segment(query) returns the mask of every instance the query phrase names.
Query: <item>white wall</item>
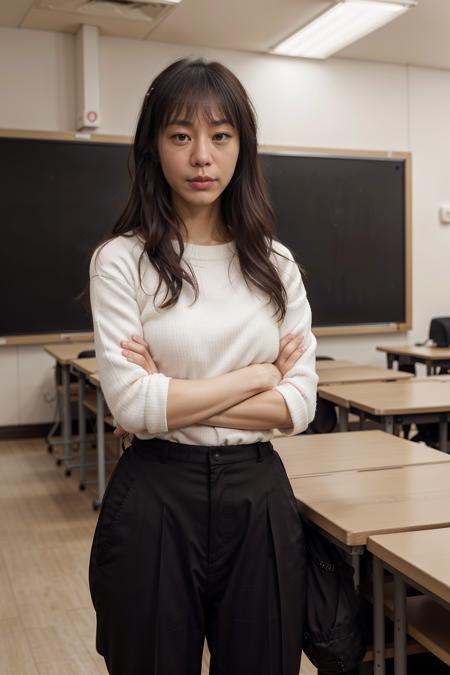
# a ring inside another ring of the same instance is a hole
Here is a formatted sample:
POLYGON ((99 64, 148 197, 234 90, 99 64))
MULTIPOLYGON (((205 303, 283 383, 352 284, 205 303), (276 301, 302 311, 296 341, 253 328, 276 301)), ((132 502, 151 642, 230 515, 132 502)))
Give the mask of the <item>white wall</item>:
MULTIPOLYGON (((221 61, 235 72, 249 92, 257 109, 260 128, 259 142, 265 144, 408 151, 413 152, 413 329, 409 334, 324 338, 319 339, 319 353, 380 365, 384 365, 384 356, 374 349, 377 344, 400 343, 426 339, 430 316, 450 315, 450 227, 439 225, 438 204, 450 201, 450 164, 447 160, 447 149, 450 155, 450 71, 338 59, 313 62, 233 51, 203 49, 106 37, 100 37, 100 65, 102 133, 132 135, 143 95, 151 79, 175 58, 187 55, 204 55, 221 61)), ((75 117, 74 41, 71 35, 25 30, 0 28, 0 91, 5 104, 0 109, 0 127, 49 130, 73 130, 75 117)), ((0 348, 0 372, 11 384, 7 394, 4 387, 0 388, 0 425, 50 421, 54 407, 45 401, 45 393, 52 390, 52 362, 39 347, 0 348)))
POLYGON ((414 164, 413 181, 413 216, 414 220, 413 259, 414 337, 422 337, 431 316, 450 316, 450 225, 440 225, 438 214, 439 205, 450 203, 450 72, 436 69, 415 68, 410 71, 410 102, 411 146, 414 164))
POLYGON ((0 94, 1 98, 0 117, 0 128, 49 130, 64 131, 73 129, 75 121, 75 87, 74 36, 66 34, 0 27, 0 94))

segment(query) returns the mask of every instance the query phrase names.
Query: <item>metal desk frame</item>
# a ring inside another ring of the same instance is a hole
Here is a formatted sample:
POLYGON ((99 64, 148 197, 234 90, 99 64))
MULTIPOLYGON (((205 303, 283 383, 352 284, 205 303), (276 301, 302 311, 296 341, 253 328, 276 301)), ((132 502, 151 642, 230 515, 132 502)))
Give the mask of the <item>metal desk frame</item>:
POLYGON ((404 424, 420 422, 439 422, 439 450, 448 454, 448 424, 449 412, 439 413, 422 413, 390 415, 375 415, 362 410, 353 404, 347 407, 343 405, 336 404, 339 409, 339 427, 340 431, 348 431, 348 416, 350 412, 358 415, 360 419, 360 429, 365 430, 365 422, 367 418, 383 424, 385 432, 393 434, 395 429, 395 424, 404 424))
MULTIPOLYGON (((406 630, 407 623, 406 610, 406 590, 407 584, 442 605, 445 609, 450 610, 450 603, 447 602, 397 570, 392 566, 372 554, 374 571, 374 584, 375 582, 375 567, 377 571, 377 598, 379 606, 377 608, 378 612, 381 612, 384 623, 384 570, 390 571, 394 578, 394 669, 395 675, 407 675, 406 630)), ((378 635, 378 645, 384 660, 384 631, 378 635)), ((375 672, 384 674, 384 665, 383 669, 375 672)), ((375 601, 374 603, 374 617, 375 615, 375 601)))
POLYGON ((428 359, 423 356, 407 355, 394 352, 388 353, 386 351, 387 367, 393 370, 394 363, 399 361, 400 357, 405 359, 409 359, 412 364, 418 363, 425 364, 427 376, 435 375, 437 367, 441 367, 450 368, 450 363, 449 359, 428 359))

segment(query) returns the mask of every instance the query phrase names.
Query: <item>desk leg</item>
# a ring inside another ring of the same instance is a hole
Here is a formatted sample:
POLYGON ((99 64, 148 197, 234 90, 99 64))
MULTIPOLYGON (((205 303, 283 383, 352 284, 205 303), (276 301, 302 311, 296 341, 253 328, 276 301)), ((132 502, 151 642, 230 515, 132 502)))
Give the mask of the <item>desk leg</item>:
POLYGON ((70 459, 71 427, 71 407, 70 384, 70 368, 69 364, 62 364, 62 370, 63 396, 64 399, 63 404, 63 456, 56 459, 56 464, 59 465, 70 459))
POLYGON ((396 574, 394 577, 394 664, 394 671, 395 675, 407 675, 406 634, 406 586, 404 581, 396 574))
POLYGON ((84 402, 86 377, 84 373, 79 372, 79 384, 78 388, 79 392, 78 410, 79 430, 79 445, 80 467, 79 490, 85 490, 86 471, 86 420, 84 402))
POLYGON ((97 473, 98 487, 98 498, 94 502, 93 507, 97 510, 101 505, 105 490, 105 453, 104 412, 104 403, 103 394, 100 388, 98 386, 96 392, 97 416, 97 451, 98 469, 97 473))
POLYGON ((444 413, 439 415, 439 447, 440 451, 447 453, 448 451, 448 413, 444 413))
POLYGON ((427 376, 433 375, 432 374, 432 363, 431 361, 427 361, 426 364, 426 372, 427 376))
POLYGON ((386 355, 387 357, 387 368, 389 369, 393 369, 394 363, 396 359, 396 355, 387 353, 386 355))
POLYGON ((339 406, 339 427, 341 432, 345 432, 348 431, 348 409, 342 406, 339 406))
POLYGON ((360 582, 360 559, 361 557, 359 553, 352 553, 351 556, 352 564, 354 571, 354 586, 357 591, 359 590, 360 582))
POLYGON ((385 431, 388 433, 393 434, 394 432, 394 417, 392 416, 386 416, 384 420, 385 431))
POLYGON ((365 412, 361 411, 359 414, 359 429, 361 430, 365 430, 366 416, 365 412))
POLYGON ((374 642, 374 675, 385 675, 385 638, 384 615, 384 577, 382 564, 380 560, 374 556, 373 559, 373 620, 374 642))

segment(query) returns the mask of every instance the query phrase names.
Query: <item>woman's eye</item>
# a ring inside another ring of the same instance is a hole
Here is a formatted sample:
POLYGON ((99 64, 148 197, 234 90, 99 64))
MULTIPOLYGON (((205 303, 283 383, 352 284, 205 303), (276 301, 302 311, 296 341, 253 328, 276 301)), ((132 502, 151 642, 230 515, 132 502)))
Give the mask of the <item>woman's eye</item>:
POLYGON ((220 141, 218 142, 224 141, 231 137, 230 135, 224 132, 220 132, 215 135, 216 140, 220 141), (221 138, 218 138, 219 137, 221 138))
MULTIPOLYGON (((171 138, 178 143, 185 144, 189 139, 189 135, 182 133, 176 133, 178 134, 173 134, 171 138)), ((214 140, 221 143, 231 138, 231 135, 225 132, 219 132, 214 135, 214 140)))
POLYGON ((177 134, 175 134, 172 136, 176 141, 183 142, 188 138, 187 134, 179 133, 177 134))

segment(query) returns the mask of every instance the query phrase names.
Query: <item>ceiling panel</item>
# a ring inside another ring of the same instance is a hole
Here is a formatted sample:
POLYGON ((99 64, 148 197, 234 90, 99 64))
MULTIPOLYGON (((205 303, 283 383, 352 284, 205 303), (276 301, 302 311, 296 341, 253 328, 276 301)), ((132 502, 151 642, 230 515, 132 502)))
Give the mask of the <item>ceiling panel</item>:
MULTIPOLYGON (((76 13, 47 10, 31 7, 21 24, 23 28, 64 32, 73 33, 77 32, 78 28, 81 24, 80 15, 76 13)), ((86 24, 98 26, 101 34, 106 35, 136 39, 144 39, 148 34, 149 30, 147 22, 135 21, 124 21, 120 19, 97 16, 91 16, 84 21, 86 24)))
POLYGON ((340 51, 338 55, 342 57, 439 67, 444 68, 450 68, 450 0, 419 0, 417 7, 385 26, 340 51))
MULTIPOLYGON (((147 22, 92 17, 88 22, 99 26, 101 34, 214 48, 227 48, 262 53, 333 4, 331 0, 184 0, 164 20, 151 30, 147 22)), ((450 69, 450 0, 419 0, 418 6, 396 20, 337 53, 337 57, 443 68, 450 69)), ((75 33, 81 18, 76 14, 39 10, 33 6, 33 0, 0 0, 0 25, 75 33)))
POLYGON ((33 3, 33 0, 0 0, 0 25, 12 27, 18 27, 26 13, 33 3))
POLYGON ((150 39, 169 42, 212 47, 265 52, 276 43, 318 15, 333 4, 330 0, 184 0, 174 13, 162 23, 152 32, 150 39))

